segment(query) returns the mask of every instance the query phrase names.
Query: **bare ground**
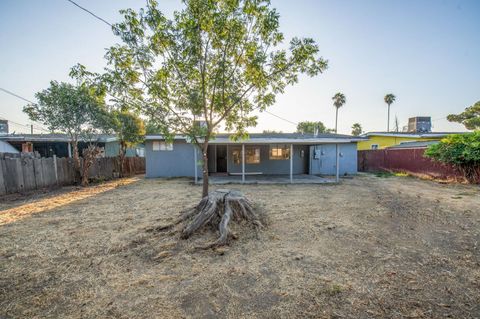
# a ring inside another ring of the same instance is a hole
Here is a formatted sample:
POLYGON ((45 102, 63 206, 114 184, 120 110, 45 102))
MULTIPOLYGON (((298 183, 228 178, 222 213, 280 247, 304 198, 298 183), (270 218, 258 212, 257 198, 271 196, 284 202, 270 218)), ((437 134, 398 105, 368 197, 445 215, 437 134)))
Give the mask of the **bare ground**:
POLYGON ((0 200, 0 268, 0 318, 360 318, 480 318, 480 189, 474 186, 446 185, 404 177, 379 178, 372 176, 362 176, 334 185, 236 185, 268 215, 269 227, 258 234, 244 227, 233 229, 240 237, 227 249, 196 251, 192 247, 215 239, 217 234, 208 230, 185 241, 179 240, 177 234, 156 232, 152 227, 163 225, 177 219, 179 211, 198 202, 202 190, 185 180, 129 179, 91 187, 86 190, 71 188, 49 194, 0 200))

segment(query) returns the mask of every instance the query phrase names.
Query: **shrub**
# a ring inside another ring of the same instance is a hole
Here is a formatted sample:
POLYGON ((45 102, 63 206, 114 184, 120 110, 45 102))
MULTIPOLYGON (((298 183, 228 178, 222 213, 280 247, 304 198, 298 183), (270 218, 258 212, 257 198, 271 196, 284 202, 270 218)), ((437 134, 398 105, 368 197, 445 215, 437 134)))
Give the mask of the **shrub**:
POLYGON ((425 156, 443 163, 452 165, 459 170, 469 183, 480 183, 480 131, 476 131, 472 133, 460 134, 452 134, 443 139, 437 144, 430 145, 425 152, 425 156))

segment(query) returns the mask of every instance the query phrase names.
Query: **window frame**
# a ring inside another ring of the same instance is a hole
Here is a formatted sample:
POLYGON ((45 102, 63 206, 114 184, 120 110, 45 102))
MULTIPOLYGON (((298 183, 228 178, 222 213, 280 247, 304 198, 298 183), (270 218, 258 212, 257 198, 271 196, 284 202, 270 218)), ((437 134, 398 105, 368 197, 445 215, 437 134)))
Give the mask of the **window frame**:
POLYGON ((152 151, 156 151, 154 152, 161 151, 173 151, 173 143, 168 143, 164 141, 153 141, 152 147, 152 151))
MULTIPOLYGON (((259 146, 246 146, 245 149, 245 164, 256 165, 261 163, 261 147, 259 146), (253 150, 253 154, 252 155, 254 158, 258 156, 258 159, 254 161, 250 161, 251 159, 248 154, 248 152, 253 150)), ((240 148, 233 148, 232 151, 233 164, 237 165, 241 165, 242 161, 242 149, 240 148)))
POLYGON ((291 154, 291 148, 289 144, 270 144, 269 147, 269 160, 290 160, 291 154), (279 153, 281 153, 285 152, 285 155, 278 155, 278 150, 283 150, 279 153), (276 150, 277 155, 273 155, 273 150, 276 150))

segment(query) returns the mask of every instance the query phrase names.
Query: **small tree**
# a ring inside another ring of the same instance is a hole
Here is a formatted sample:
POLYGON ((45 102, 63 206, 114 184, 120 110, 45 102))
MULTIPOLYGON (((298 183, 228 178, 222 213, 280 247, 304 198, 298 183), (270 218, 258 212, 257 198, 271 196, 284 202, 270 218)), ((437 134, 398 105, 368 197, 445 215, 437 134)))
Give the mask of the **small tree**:
POLYGON ((387 123, 387 132, 389 132, 390 114, 390 107, 396 99, 395 95, 391 94, 387 94, 384 98, 385 103, 388 105, 387 123))
POLYGON ((40 92, 36 93, 38 104, 29 104, 22 109, 29 117, 33 121, 37 121, 44 124, 53 132, 63 132, 69 135, 73 151, 73 157, 76 172, 80 175, 80 163, 78 147, 78 143, 84 134, 103 127, 103 123, 105 111, 104 106, 104 94, 93 87, 85 84, 74 85, 62 82, 50 81, 50 87, 40 92))
POLYGON ((443 139, 438 143, 429 146, 424 155, 437 161, 455 166, 464 176, 466 180, 472 183, 480 183, 480 131, 476 131, 476 132, 464 134, 456 134, 450 135, 443 139))
POLYGON ((134 114, 130 112, 126 111, 111 111, 112 129, 116 134, 119 140, 120 173, 123 177, 124 173, 124 159, 126 155, 127 148, 135 145, 142 142, 145 134, 145 129, 143 120, 134 114))
POLYGON ((314 122, 312 121, 304 121, 297 124, 297 133, 303 133, 312 134, 316 131, 319 133, 325 133, 329 132, 329 131, 321 121, 314 122))
POLYGON ((107 77, 113 86, 122 90, 128 89, 129 96, 142 101, 139 105, 142 113, 150 118, 155 119, 162 133, 167 139, 176 134, 184 134, 201 149, 203 162, 203 196, 208 195, 208 160, 207 153, 209 142, 215 135, 216 129, 222 124, 238 138, 247 137, 246 128, 256 125, 256 117, 251 114, 255 109, 263 110, 274 103, 276 94, 282 93, 286 86, 296 83, 301 72, 313 77, 327 68, 327 62, 318 55, 319 50, 313 39, 292 38, 288 50, 278 48, 284 38, 279 29, 279 14, 269 6, 269 1, 218 1, 186 0, 184 10, 175 13, 171 20, 158 10, 156 1, 149 0, 146 8, 138 12, 130 9, 122 11, 125 21, 113 26, 114 33, 120 36, 124 44, 109 48, 107 55, 110 70, 107 77), (197 120, 204 121, 205 125, 197 125, 197 120))
POLYGON ((360 136, 358 135, 362 134, 362 128, 360 123, 354 123, 352 126, 352 130, 351 134, 354 136, 360 136))
POLYGON ((346 102, 346 98, 344 94, 339 92, 332 97, 333 102, 334 100, 333 104, 336 110, 335 127, 335 133, 337 133, 338 114, 338 112, 339 108, 343 106, 346 102))
POLYGON ((473 105, 465 109, 463 113, 457 114, 451 114, 447 116, 448 121, 453 122, 457 122, 463 124, 467 129, 471 130, 475 130, 480 129, 480 100, 473 105))

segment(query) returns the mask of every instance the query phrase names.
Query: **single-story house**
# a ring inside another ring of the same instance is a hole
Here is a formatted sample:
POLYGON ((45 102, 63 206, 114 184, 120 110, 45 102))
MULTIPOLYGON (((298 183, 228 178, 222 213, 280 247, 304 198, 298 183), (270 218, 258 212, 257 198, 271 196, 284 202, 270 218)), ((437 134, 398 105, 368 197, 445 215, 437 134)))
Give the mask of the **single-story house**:
POLYGON ((414 132, 369 132, 361 135, 361 136, 366 138, 358 143, 358 150, 361 151, 361 150, 382 149, 396 145, 397 145, 403 142, 426 141, 438 141, 444 138, 448 135, 453 134, 463 134, 466 132, 430 132, 426 133, 414 132))
MULTIPOLYGON (((0 135, 0 141, 6 142, 8 143, 19 152, 38 152, 41 157, 51 157, 55 155, 58 157, 72 157, 72 147, 69 136, 66 134, 6 134, 4 135, 0 135)), ((100 147, 104 149, 102 156, 107 157, 114 157, 118 155, 119 151, 119 145, 118 138, 113 135, 100 134, 92 136, 91 141, 82 141, 78 143, 79 153, 81 154, 82 150, 87 147, 89 142, 94 142, 100 147)), ((127 149, 126 157, 144 156, 144 148, 143 144, 140 144, 135 147, 127 149)))
MULTIPOLYGON (((208 165, 210 175, 241 175, 244 182, 245 175, 289 175, 291 181, 293 175, 309 174, 314 175, 357 174, 357 143, 365 138, 346 135, 334 134, 319 134, 279 133, 277 134, 250 134, 248 139, 244 140, 233 141, 228 134, 219 134, 209 142, 208 153, 208 165)), ((175 136, 173 142, 169 143, 160 135, 147 135, 145 139, 146 167, 146 177, 193 177, 198 178, 202 176, 201 150, 184 136, 175 136)))

